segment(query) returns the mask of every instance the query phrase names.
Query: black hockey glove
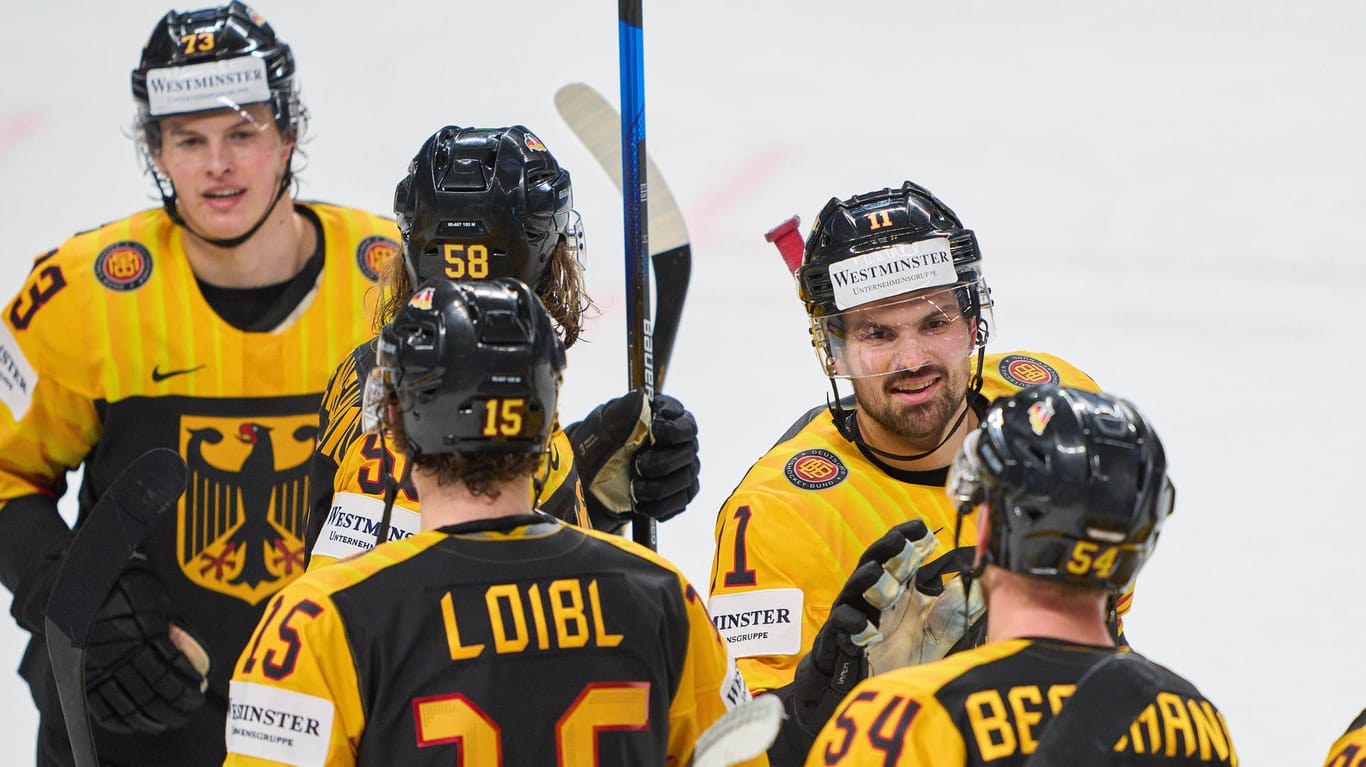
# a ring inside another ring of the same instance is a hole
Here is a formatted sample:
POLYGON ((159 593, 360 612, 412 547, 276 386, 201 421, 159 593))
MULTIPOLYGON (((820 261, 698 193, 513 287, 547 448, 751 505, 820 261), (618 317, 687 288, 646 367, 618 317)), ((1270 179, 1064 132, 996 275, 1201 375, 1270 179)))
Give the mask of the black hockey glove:
POLYGON ((90 715, 96 724, 111 732, 156 734, 185 726, 194 712, 204 705, 207 686, 208 656, 180 629, 170 624, 171 605, 164 589, 145 559, 140 556, 132 558, 90 628, 86 658, 86 684, 90 715), (173 631, 181 645, 194 659, 194 663, 173 641, 173 631))
POLYGON ((567 428, 590 516, 597 529, 617 529, 634 510, 662 522, 680 513, 699 491, 700 458, 696 419, 676 398, 660 394, 648 403, 641 388, 596 407, 584 420, 567 428))
POLYGON ((792 683, 773 692, 782 698, 788 718, 783 722, 778 738, 769 751, 770 763, 776 767, 804 764, 808 752, 818 733, 850 690, 869 675, 868 651, 883 639, 878 627, 883 612, 895 606, 922 560, 934 546, 934 540, 921 520, 914 520, 896 526, 867 548, 833 604, 830 614, 815 638, 811 650, 799 663, 792 683))

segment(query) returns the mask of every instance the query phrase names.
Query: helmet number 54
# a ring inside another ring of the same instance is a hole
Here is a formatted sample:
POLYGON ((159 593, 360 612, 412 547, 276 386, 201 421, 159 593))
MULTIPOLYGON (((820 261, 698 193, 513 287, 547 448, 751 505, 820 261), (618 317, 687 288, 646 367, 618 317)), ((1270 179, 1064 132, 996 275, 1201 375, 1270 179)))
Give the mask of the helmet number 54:
POLYGON ((1118 547, 1112 546, 1103 547, 1099 544, 1087 541, 1077 541, 1073 548, 1071 556, 1065 567, 1068 572, 1077 575, 1089 575, 1094 573, 1102 578, 1108 578, 1115 568, 1118 551, 1118 547))
POLYGON ((481 280, 489 277, 489 256, 487 247, 480 244, 446 243, 443 246, 443 258, 445 263, 444 274, 449 279, 468 279, 481 280))

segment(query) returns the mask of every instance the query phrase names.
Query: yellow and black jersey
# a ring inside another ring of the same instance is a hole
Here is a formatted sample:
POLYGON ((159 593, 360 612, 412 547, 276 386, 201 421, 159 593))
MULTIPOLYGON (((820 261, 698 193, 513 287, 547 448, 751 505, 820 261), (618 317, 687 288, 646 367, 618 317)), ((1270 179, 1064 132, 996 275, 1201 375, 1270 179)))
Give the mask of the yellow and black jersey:
POLYGON ((1366 710, 1363 710, 1348 728, 1346 732, 1332 747, 1324 767, 1359 767, 1366 762, 1366 710))
MULTIPOLYGON (((987 644, 923 666, 906 667, 867 679, 852 689, 820 733, 808 755, 806 766, 848 765, 969 767, 974 766, 1013 767, 1035 752, 1043 732, 1067 702, 1081 678, 1092 666, 1118 650, 1049 639, 1017 639, 987 644)), ((1180 765, 1237 765, 1237 757, 1222 713, 1185 679, 1155 664, 1161 675, 1155 696, 1144 706, 1112 748, 1127 764, 1180 765)))
POLYGON ((379 546, 364 555, 309 572, 277 597, 240 657, 233 677, 227 733, 228 765, 346 766, 403 764, 412 767, 527 765, 685 765, 699 734, 729 709, 750 698, 746 686, 709 618, 702 599, 675 567, 656 554, 617 536, 573 527, 544 515, 528 515, 429 530, 379 546))
MULTIPOLYGON (((64 492, 66 472, 85 463, 79 499, 81 518, 125 467, 149 448, 177 449, 189 467, 190 482, 170 520, 154 533, 145 548, 175 607, 203 640, 212 658, 211 689, 217 693, 217 718, 203 716, 208 732, 220 731, 231 667, 271 595, 302 572, 309 457, 314 447, 321 394, 335 360, 369 335, 376 272, 398 249, 395 222, 362 211, 315 203, 296 203, 296 210, 316 225, 323 267, 312 289, 282 323, 266 332, 244 332, 225 321, 209 306, 189 265, 182 242, 183 232, 161 209, 149 210, 76 236, 38 259, 17 296, 4 309, 0 346, 0 500, 64 492)), ((166 735, 160 741, 183 740, 192 753, 204 752, 203 735, 188 730, 166 735)), ((37 646, 35 663, 47 655, 37 646)))
MULTIPOLYGON (((808 651, 841 588, 866 548, 896 524, 920 517, 938 540, 936 559, 958 546, 970 549, 976 541, 976 520, 966 518, 958 531, 956 511, 944 492, 948 469, 924 472, 899 471, 871 458, 840 434, 827 410, 823 406, 808 414, 753 466, 723 506, 716 523, 709 608, 723 636, 728 639, 751 688, 758 692, 790 684, 799 658, 808 651)), ((988 402, 1034 384, 1053 382, 1096 391, 1097 387, 1088 376, 1057 358, 1032 353, 1016 352, 985 357, 982 395, 988 402)))
MULTIPOLYGON (((312 461, 306 544, 309 570, 373 549, 382 517, 385 488, 384 467, 388 463, 395 484, 403 475, 407 459, 378 434, 363 432, 361 421, 362 388, 376 365, 374 338, 356 347, 330 377, 319 416, 322 431, 312 461)), ((540 511, 579 526, 590 527, 568 437, 557 427, 538 475, 546 477, 538 494, 533 491, 533 501, 540 511)), ((391 515, 388 541, 408 537, 420 530, 420 504, 411 481, 399 487, 391 515)))

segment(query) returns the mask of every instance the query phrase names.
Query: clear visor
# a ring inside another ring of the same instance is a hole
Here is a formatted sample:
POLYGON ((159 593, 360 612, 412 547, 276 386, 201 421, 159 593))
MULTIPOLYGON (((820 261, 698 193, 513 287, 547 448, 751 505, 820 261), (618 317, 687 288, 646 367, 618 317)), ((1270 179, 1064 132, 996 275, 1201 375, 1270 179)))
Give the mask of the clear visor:
POLYGON ((975 506, 985 500, 977 456, 977 446, 981 436, 981 431, 976 429, 968 433, 963 444, 951 463, 946 482, 946 494, 956 507, 975 506))
POLYGON ((203 113, 161 119, 161 142, 159 156, 167 166, 177 168, 195 168, 218 164, 235 164, 248 163, 280 150, 282 138, 271 130, 276 124, 271 104, 249 104, 219 107, 217 111, 232 119, 224 120, 201 120, 203 113))
POLYGON ((887 375, 972 355, 987 343, 993 321, 987 289, 982 279, 972 282, 881 300, 844 311, 815 316, 811 320, 814 346, 826 375, 833 378, 857 379, 887 375))
POLYGON ((379 434, 382 430, 387 388, 385 384, 385 378, 381 369, 377 367, 370 371, 363 385, 360 416, 362 434, 379 434))

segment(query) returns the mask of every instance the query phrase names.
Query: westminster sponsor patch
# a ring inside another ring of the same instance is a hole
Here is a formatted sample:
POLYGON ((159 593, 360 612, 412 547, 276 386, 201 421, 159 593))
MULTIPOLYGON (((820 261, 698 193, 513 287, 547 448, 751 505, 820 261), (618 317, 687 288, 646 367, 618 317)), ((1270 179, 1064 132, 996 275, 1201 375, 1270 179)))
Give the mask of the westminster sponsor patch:
POLYGON ((848 476, 848 469, 832 451, 817 448, 803 451, 793 456, 784 467, 784 475, 794 486, 807 490, 823 490, 838 484, 848 476))
POLYGON ((13 419, 17 421, 22 419, 31 405, 34 390, 38 381, 38 375, 24 354, 17 340, 5 324, 0 322, 0 399, 8 408, 13 419))
POLYGON ((327 699, 250 682, 231 681, 229 711, 225 728, 226 746, 229 753, 259 758, 297 767, 323 767, 326 762, 335 709, 333 703, 327 699))
POLYGON ((948 238, 934 238, 907 244, 901 244, 837 262, 828 268, 835 306, 841 310, 887 298, 934 287, 954 284, 957 280, 948 238))
POLYGON ((228 108, 236 109, 246 104, 268 101, 271 97, 264 58, 253 56, 237 56, 230 59, 183 66, 149 69, 146 76, 149 113, 151 117, 228 108))
POLYGON ((726 669, 720 693, 723 704, 728 711, 733 709, 742 704, 752 700, 752 696, 742 675, 735 662, 735 657, 733 653, 728 652, 726 669))
MULTIPOLYGON (((383 501, 378 498, 353 493, 339 492, 334 495, 332 504, 321 532, 311 552, 311 556, 324 556, 339 560, 369 551, 375 544, 375 538, 383 513, 383 501)), ((420 514, 396 505, 392 510, 388 540, 395 540, 410 537, 420 530, 420 514)))
POLYGON ((378 281, 380 275, 388 261, 399 254, 400 246, 393 240, 383 236, 373 235, 365 238, 357 245, 356 256, 357 265, 363 274, 372 282, 378 281))
POLYGON ((125 292, 134 290, 145 284, 150 278, 153 266, 150 252, 143 244, 133 241, 121 241, 106 247, 98 256, 95 262, 95 276, 100 283, 111 290, 125 292))
POLYGON ((1026 355, 1008 355, 999 362, 998 369, 1001 376, 1008 382, 1021 388, 1043 384, 1060 382, 1060 376, 1055 369, 1042 361, 1026 355))
POLYGON ((799 653, 801 649, 801 619, 804 597, 803 590, 796 588, 780 588, 716 595, 709 601, 708 610, 719 633, 726 640, 732 657, 739 658, 764 655, 786 655, 799 653))

